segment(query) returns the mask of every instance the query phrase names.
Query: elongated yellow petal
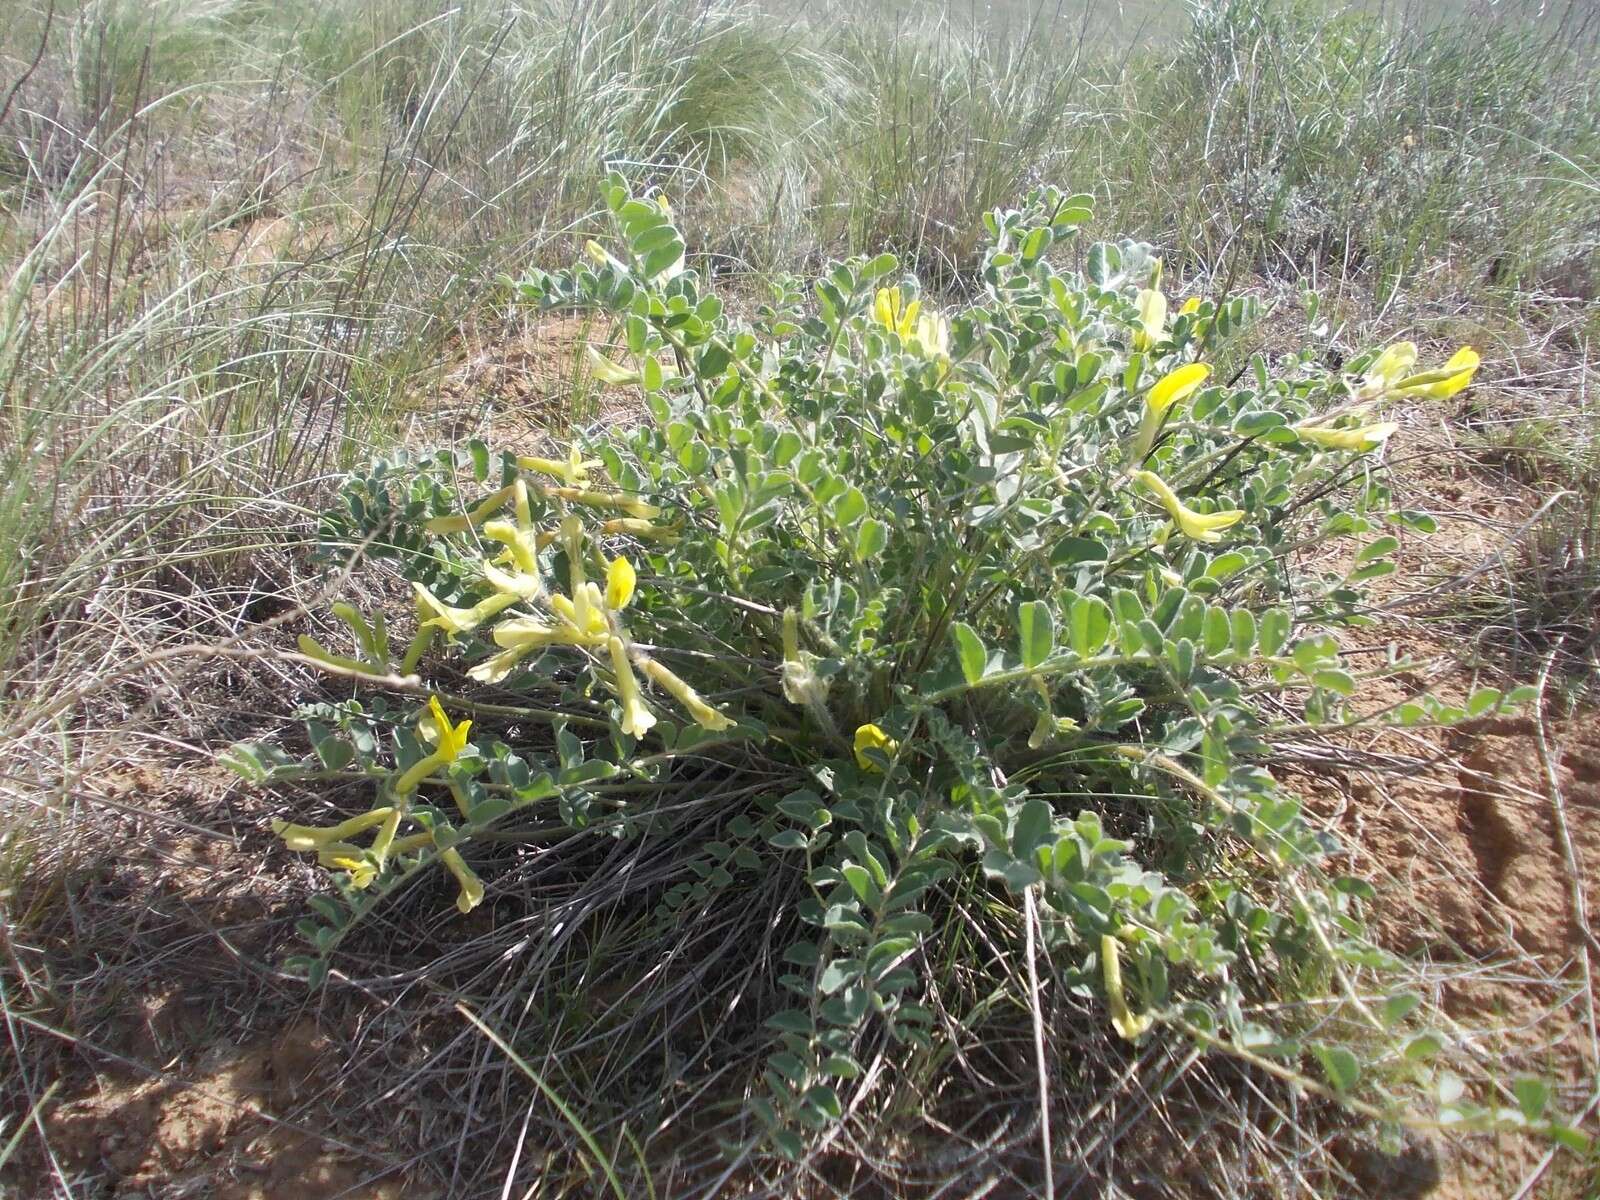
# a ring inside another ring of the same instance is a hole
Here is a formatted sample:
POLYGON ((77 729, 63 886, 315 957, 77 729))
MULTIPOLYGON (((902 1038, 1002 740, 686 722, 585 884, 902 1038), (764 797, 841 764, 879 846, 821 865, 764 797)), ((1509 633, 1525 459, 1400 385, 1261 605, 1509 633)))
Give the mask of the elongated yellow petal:
POLYGON ((483 527, 484 536, 498 543, 505 545, 519 571, 536 576, 539 569, 537 559, 537 535, 532 531, 521 528, 508 521, 495 520, 485 523, 483 527))
POLYGON ((1148 1014, 1135 1017, 1127 1003, 1120 971, 1120 942, 1112 935, 1106 934, 1101 937, 1101 959, 1104 985, 1113 1023, 1120 1036, 1130 1041, 1135 1041, 1151 1027, 1152 1019, 1148 1014))
POLYGON ((645 540, 657 541, 666 544, 676 543, 680 538, 677 528, 657 525, 646 519, 634 518, 611 518, 602 523, 602 531, 609 534, 625 534, 645 540))
POLYGON ((441 534, 465 531, 483 522, 488 516, 497 511, 514 496, 514 485, 508 485, 492 493, 465 513, 433 518, 424 524, 428 531, 441 534))
POLYGON ((878 323, 891 330, 895 328, 899 297, 899 289, 881 288, 875 293, 874 315, 878 323))
POLYGON ((531 651, 531 646, 505 649, 470 668, 468 672, 469 677, 479 682, 487 684, 497 684, 504 680, 531 651))
POLYGON ((1146 397, 1147 407, 1160 415, 1185 400, 1210 376, 1211 367, 1203 363, 1190 363, 1165 375, 1152 386, 1146 397))
POLYGON ((589 372, 593 377, 605 383, 616 385, 630 385, 639 383, 641 378, 639 372, 627 369, 602 355, 592 345, 585 348, 589 372))
POLYGON ((661 663, 647 658, 640 664, 647 676, 675 698, 698 724, 709 731, 716 732, 732 727, 735 722, 708 704, 690 685, 661 663))
POLYGON ((1450 358, 1443 368, 1401 379, 1393 385, 1393 391, 1402 395, 1418 395, 1433 399, 1448 399, 1470 384, 1480 365, 1480 356, 1470 347, 1463 347, 1450 358))
POLYGON ((608 648, 617 683, 618 697, 623 707, 623 716, 620 727, 624 734, 638 738, 643 737, 656 722, 656 717, 643 702, 626 648, 620 638, 614 636, 609 639, 608 648))
POLYGON ((637 576, 634 568, 626 558, 619 555, 607 566, 606 603, 609 608, 619 611, 627 607, 634 594, 637 576))
POLYGON ((1160 341, 1165 333, 1168 304, 1166 297, 1159 289, 1147 288, 1139 291, 1136 302, 1141 327, 1135 334, 1134 341, 1136 348, 1146 349, 1160 341))
POLYGON ((485 620, 517 600, 516 594, 498 593, 469 608, 459 608, 447 605, 437 599, 429 590, 419 583, 413 582, 412 586, 419 608, 427 618, 421 623, 426 627, 442 629, 450 636, 472 631, 485 620))
MULTIPOLYGON (((567 620, 558 628, 548 625, 536 618, 510 618, 493 627, 492 636, 496 644, 505 649, 526 651, 552 645, 599 645, 605 639, 591 632, 580 631, 567 620)), ((552 597, 552 602, 557 599, 565 601, 566 597, 552 597)))
POLYGON ((294 824, 279 820, 272 823, 273 833, 283 839, 287 848, 293 851, 304 852, 319 850, 332 843, 345 841, 368 829, 382 824, 394 810, 389 806, 381 806, 330 827, 314 827, 294 824))
POLYGON ((1243 518, 1244 514, 1240 509, 1208 514, 1199 513, 1185 506, 1168 485, 1151 471, 1141 469, 1132 476, 1134 480, 1156 495, 1182 533, 1191 539, 1206 543, 1221 542, 1221 530, 1228 528, 1243 518))
POLYGON ((454 876, 460 888, 456 904, 458 910, 464 914, 470 913, 484 898, 484 888, 481 881, 466 863, 455 847, 440 851, 439 860, 454 876))
POLYGON ((1398 424, 1391 422, 1366 425, 1358 428, 1335 429, 1327 427, 1307 426, 1294 426, 1295 434, 1302 440, 1335 449, 1358 452, 1366 452, 1376 449, 1398 430, 1398 424))
POLYGON ((503 571, 492 563, 486 562, 481 565, 485 580, 498 592, 509 594, 520 600, 528 601, 538 598, 543 593, 543 584, 538 576, 519 572, 514 574, 503 571))
POLYGON ((1418 351, 1414 342, 1405 341, 1394 344, 1387 348, 1371 366, 1369 375, 1390 384, 1410 373, 1417 359, 1418 351))
POLYGON ((661 516, 662 509, 637 497, 621 493, 612 493, 569 487, 550 488, 550 494, 575 503, 588 506, 621 510, 636 518, 649 519, 661 516))
POLYGON ((1185 300, 1179 310, 1180 315, 1188 315, 1196 313, 1200 308, 1202 302, 1200 296, 1191 296, 1185 300))

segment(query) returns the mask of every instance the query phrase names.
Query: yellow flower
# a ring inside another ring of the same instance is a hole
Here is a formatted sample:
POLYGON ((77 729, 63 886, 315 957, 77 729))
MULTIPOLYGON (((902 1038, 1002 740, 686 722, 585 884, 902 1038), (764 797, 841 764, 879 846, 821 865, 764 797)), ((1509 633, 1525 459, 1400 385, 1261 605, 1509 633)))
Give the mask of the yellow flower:
POLYGON ((533 456, 519 456, 516 461, 519 467, 558 478, 570 486, 579 486, 587 484, 589 471, 604 466, 599 459, 583 459, 576 445, 570 446, 566 460, 556 460, 533 456))
POLYGON ((933 312, 922 312, 918 318, 913 342, 924 355, 939 360, 947 360, 949 353, 950 330, 948 320, 941 314, 933 312))
POLYGON ((469 719, 455 726, 450 722, 436 696, 430 698, 428 711, 424 718, 434 735, 435 749, 404 772, 394 781, 393 790, 398 795, 403 796, 415 791, 422 780, 439 768, 454 762, 465 748, 472 723, 469 719))
POLYGON ((681 539, 675 528, 657 525, 648 520, 636 518, 614 518, 602 522, 602 531, 609 534, 627 534, 641 539, 658 541, 667 544, 675 543, 681 539))
POLYGON ((458 851, 453 847, 441 851, 439 857, 442 862, 457 880, 460 889, 455 905, 462 914, 470 913, 483 899, 484 889, 480 880, 462 858, 458 851))
POLYGON ((1441 400, 1455 395, 1470 384, 1480 365, 1480 355, 1470 347, 1463 347, 1454 354, 1441 369, 1401 378, 1393 386, 1393 391, 1400 395, 1412 395, 1441 400))
POLYGON ((483 528, 484 536, 505 546, 512 561, 521 572, 536 575, 539 569, 537 560, 538 536, 533 531, 520 528, 510 522, 495 520, 486 523, 483 528))
POLYGON ((535 617, 509 618, 494 627, 491 635, 497 646, 507 649, 532 649, 552 645, 586 644, 592 639, 569 624, 561 628, 551 627, 535 617))
POLYGON ((1211 374, 1211 366, 1201 363, 1190 363, 1165 375, 1152 386, 1146 397, 1146 406, 1158 413, 1164 413, 1170 408, 1188 398, 1211 374))
POLYGON ((876 724, 864 724, 857 728, 854 738, 854 756, 859 767, 864 770, 874 772, 881 772, 881 767, 866 755, 866 751, 871 750, 880 752, 886 756, 891 757, 897 752, 900 743, 892 739, 876 724))
POLYGON ((1334 449, 1361 452, 1366 452, 1376 449, 1398 430, 1398 424, 1391 422, 1384 422, 1353 428, 1339 429, 1306 425, 1295 426, 1294 431, 1299 439, 1334 449))
POLYGON ((586 599, 581 626, 578 608, 570 598, 559 593, 549 595, 548 602, 550 607, 574 634, 573 644, 587 644, 592 640, 604 641, 609 628, 601 605, 596 602, 592 584, 585 582, 582 591, 586 599))
POLYGON ((1415 343, 1407 341, 1394 344, 1387 348, 1371 366, 1367 379, 1377 381, 1386 388, 1409 374, 1419 355, 1415 343))
POLYGON ((1165 333, 1168 304, 1165 296, 1157 287, 1139 290, 1136 302, 1141 327, 1134 333, 1133 342, 1135 349, 1148 349, 1161 340, 1165 333))
POLYGON ((1222 540, 1220 531, 1238 522, 1244 515, 1243 510, 1232 510, 1210 514, 1199 513, 1186 507, 1168 485, 1151 471, 1142 470, 1133 474, 1132 478, 1157 496, 1184 535, 1194 540, 1207 543, 1215 543, 1222 540))
POLYGON ((618 697, 622 704, 623 716, 620 727, 622 733, 637 738, 643 737, 656 722, 656 717, 643 702, 625 646, 620 638, 613 636, 609 639, 608 647, 617 684, 618 697))
POLYGON ((670 694, 686 709, 697 724, 710 731, 717 732, 732 727, 735 722, 705 702, 691 686, 662 664, 646 657, 640 664, 646 675, 670 694))
POLYGON ((917 299, 904 304, 900 287, 879 288, 875 296, 874 315, 878 323, 908 342, 917 328, 917 318, 921 305, 917 299))
POLYGON ((325 868, 346 871, 350 876, 350 883, 354 888, 365 889, 376 879, 378 873, 375 863, 360 848, 342 841, 325 847, 318 852, 318 864, 325 868))
POLYGON ((272 823, 273 833, 282 839, 289 850, 299 852, 320 851, 334 843, 347 842, 350 838, 386 821, 394 810, 391 806, 381 806, 335 825, 327 827, 311 827, 278 820, 272 823))
POLYGON ((1117 938, 1109 933, 1101 937, 1101 960, 1105 990, 1113 1024, 1120 1036, 1129 1041, 1135 1041, 1147 1031, 1153 1022, 1149 1014, 1135 1016, 1126 1001, 1120 970, 1120 944, 1117 938))
POLYGON ((641 379, 640 373, 626 368, 602 355, 592 346, 585 346, 586 356, 590 375, 602 382, 617 385, 630 385, 639 383, 641 379))
POLYGON ((634 594, 637 576, 635 570, 626 558, 619 555, 608 565, 606 589, 606 604, 610 609, 619 611, 627 607, 634 594))
POLYGON ((474 630, 487 619, 516 601, 519 596, 501 591, 468 608, 460 608, 447 605, 437 599, 429 590, 419 583, 413 582, 412 586, 419 610, 426 617, 422 627, 442 629, 448 637, 474 630))
POLYGON ((539 576, 518 572, 513 574, 503 571, 492 563, 486 561, 481 565, 485 580, 498 592, 508 594, 525 601, 536 599, 543 593, 543 584, 539 576))
POLYGON ((430 532, 441 534, 462 532, 479 524, 514 496, 514 485, 508 485, 491 494, 465 513, 433 518, 425 523, 425 528, 430 532))
POLYGON ((1149 454, 1167 412, 1191 396, 1209 376, 1212 367, 1202 363, 1190 363, 1166 374, 1153 385, 1146 395, 1145 404, 1135 445, 1134 461, 1141 461, 1149 454))
POLYGON ((638 519, 651 519, 661 516, 662 509, 637 497, 621 493, 610 493, 572 487, 557 487, 551 489, 549 494, 571 502, 589 506, 621 510, 638 519))
POLYGON ((1200 296, 1191 296, 1185 300, 1179 310, 1180 315, 1189 315, 1198 312, 1202 302, 1200 296))

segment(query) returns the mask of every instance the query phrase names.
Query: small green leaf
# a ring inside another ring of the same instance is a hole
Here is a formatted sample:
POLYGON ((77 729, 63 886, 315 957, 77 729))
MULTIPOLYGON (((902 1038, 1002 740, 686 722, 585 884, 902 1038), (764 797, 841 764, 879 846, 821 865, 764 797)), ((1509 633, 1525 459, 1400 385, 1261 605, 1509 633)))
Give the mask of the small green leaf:
POLYGON ((1080 657, 1090 657, 1098 653, 1104 646, 1109 636, 1112 623, 1112 615, 1109 606, 1097 597, 1080 597, 1072 603, 1069 615, 1069 636, 1072 648, 1080 657))
POLYGON ((1042 663, 1055 651, 1055 635, 1053 617, 1047 605, 1040 601, 1027 601, 1020 606, 1018 616, 1020 649, 1023 666, 1030 669, 1042 663))
POLYGON ((1344 1047, 1316 1045, 1312 1048, 1331 1084, 1340 1092, 1349 1092, 1358 1085, 1360 1078, 1360 1066, 1353 1053, 1344 1047))
POLYGON ((1531 1122, 1539 1120, 1543 1115, 1548 1105, 1552 1092, 1549 1083, 1536 1077, 1524 1076, 1513 1081, 1512 1089, 1524 1118, 1531 1122))
POLYGON ((969 686, 976 686, 983 677, 989 654, 981 639, 972 627, 962 622, 955 622, 951 628, 956 645, 962 674, 969 686))

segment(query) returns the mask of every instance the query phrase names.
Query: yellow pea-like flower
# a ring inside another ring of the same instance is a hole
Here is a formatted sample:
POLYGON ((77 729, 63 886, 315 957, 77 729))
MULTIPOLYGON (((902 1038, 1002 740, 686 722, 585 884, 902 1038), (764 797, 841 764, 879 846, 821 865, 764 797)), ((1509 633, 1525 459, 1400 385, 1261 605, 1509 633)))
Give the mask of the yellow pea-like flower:
POLYGON ((880 752, 891 758, 899 748, 899 742, 891 738, 878 725, 869 723, 858 726, 854 736, 854 756, 858 766, 864 770, 872 772, 881 772, 881 767, 866 755, 866 751, 872 750, 880 752))
POLYGON ((494 492, 464 513, 432 518, 425 523, 425 528, 430 532, 441 534, 463 532, 480 524, 514 497, 514 485, 507 485, 494 492))
MULTIPOLYGON (((430 698, 426 719, 435 737, 435 750, 411 766, 394 781, 393 790, 398 796, 410 795, 425 778, 436 770, 455 761, 465 749, 472 724, 470 720, 452 725, 436 695, 430 698)), ((379 834, 386 850, 388 841, 379 834)))
POLYGON ((1133 342, 1136 349, 1147 349, 1159 342, 1165 334, 1168 306, 1167 297, 1157 288, 1146 288, 1139 291, 1136 301, 1140 324, 1134 335, 1133 342))
POLYGON ((950 330, 948 320, 941 314, 933 312, 923 312, 918 318, 913 341, 923 354, 931 358, 942 360, 948 359, 949 353, 950 330))
POLYGON ((517 465, 522 468, 558 478, 570 486, 581 486, 587 484, 590 471, 604 466, 599 459, 584 459, 575 444, 570 447, 565 461, 534 456, 517 456, 517 465))
POLYGON ((538 572, 537 552, 539 548, 538 536, 533 530, 520 528, 508 521, 497 520, 484 523, 483 533, 486 538, 504 545, 512 561, 522 573, 534 574, 538 572))
POLYGON ((1241 509, 1209 514, 1202 514, 1186 507, 1168 485, 1151 471, 1142 470, 1133 474, 1132 478, 1157 496, 1181 532, 1191 539, 1206 543, 1215 543, 1222 540, 1220 531, 1234 525, 1246 515, 1241 509))
POLYGON ((1392 422, 1370 424, 1355 428, 1340 429, 1310 425, 1295 426, 1294 431, 1300 440, 1335 449, 1364 453, 1378 448, 1398 430, 1399 426, 1392 422))
POLYGON ((1211 366, 1203 363, 1190 363, 1166 374, 1153 385, 1146 396, 1146 407, 1160 415, 1190 397, 1211 374, 1211 366))
POLYGON ((1147 393, 1134 448, 1134 462, 1142 461, 1150 452, 1167 413, 1192 395, 1210 375, 1211 367, 1202 363, 1190 363, 1166 374, 1153 385, 1147 393))
POLYGON ((734 721, 707 703, 688 683, 662 664, 647 657, 640 665, 647 677, 674 697, 685 709, 696 723, 709 731, 717 732, 733 727, 734 721))
POLYGON ((1416 362, 1418 355, 1417 346, 1411 341, 1402 341, 1389 346, 1371 366, 1368 377, 1377 379, 1386 385, 1391 385, 1409 374, 1416 362))
POLYGON ((921 307, 920 301, 914 300, 904 304, 901 289, 897 287, 878 289, 875 296, 874 315, 879 324, 908 342, 917 329, 917 320, 921 307))
POLYGON ((483 562, 482 569, 485 580, 498 592, 511 595, 520 600, 529 601, 537 598, 543 591, 543 583, 539 576, 522 572, 510 573, 502 570, 490 562, 483 562))
POLYGON ((647 519, 631 518, 614 518, 602 522, 602 531, 609 534, 626 534, 637 538, 671 544, 681 540, 677 528, 657 525, 647 519))
POLYGON ((591 507, 606 508, 623 511, 636 518, 649 520, 658 517, 663 513, 660 508, 638 497, 622 493, 613 493, 574 487, 556 487, 549 490, 549 494, 571 502, 591 507))
POLYGON ((454 876, 459 886, 459 893, 455 905, 462 914, 470 913, 482 900, 484 895, 484 888, 481 881, 466 863, 455 847, 440 851, 439 860, 454 876))
POLYGON ((656 722, 656 718, 643 701, 626 648, 620 638, 612 636, 607 644, 617 684, 618 697, 622 704, 623 715, 620 727, 624 734, 641 739, 656 722))
POLYGON ((412 586, 419 610, 425 618, 422 623, 425 628, 436 628, 444 631, 448 638, 474 630, 486 620, 518 600, 517 595, 501 591, 467 608, 446 605, 421 584, 413 581, 412 586))
POLYGON ((618 555, 608 566, 605 598, 606 604, 612 610, 619 611, 627 607, 634 594, 637 578, 635 569, 625 557, 618 555))
POLYGON ((272 824, 273 833, 282 839, 289 850, 297 852, 319 851, 334 843, 341 843, 369 829, 382 824, 394 810, 389 806, 381 806, 332 826, 324 827, 304 826, 276 819, 272 824))
POLYGON ((1184 301, 1179 310, 1180 315, 1191 315, 1199 311, 1202 301, 1199 296, 1191 296, 1184 301))
POLYGON ((622 366, 601 354, 592 346, 585 346, 586 358, 590 375, 604 383, 623 386, 636 384, 641 381, 640 373, 622 366))
POLYGON ((1441 369, 1401 378, 1392 386, 1395 394, 1421 396, 1432 399, 1446 399, 1458 393, 1471 383, 1479 367, 1481 360, 1477 352, 1470 347, 1463 347, 1454 354, 1441 369))
POLYGON ((1153 1020, 1149 1014, 1134 1015, 1127 1002, 1120 970, 1120 944, 1117 938, 1109 933, 1101 937, 1101 960, 1104 986, 1113 1024, 1120 1036, 1129 1041, 1135 1041, 1151 1027, 1153 1020))

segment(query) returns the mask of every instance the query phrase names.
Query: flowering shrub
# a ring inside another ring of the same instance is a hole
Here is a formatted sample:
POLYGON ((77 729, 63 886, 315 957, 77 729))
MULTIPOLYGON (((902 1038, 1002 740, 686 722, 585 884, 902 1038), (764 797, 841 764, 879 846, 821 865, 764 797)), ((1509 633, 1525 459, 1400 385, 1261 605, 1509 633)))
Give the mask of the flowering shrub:
MULTIPOLYGON (((1360 933, 1361 883, 1325 869, 1334 846, 1269 772, 1273 742, 1341 728, 1363 679, 1394 667, 1344 659, 1335 630, 1362 624, 1363 584, 1392 570, 1398 532, 1431 524, 1395 507, 1373 460, 1397 427, 1376 418, 1390 395, 1447 395, 1469 384, 1478 361, 1470 349, 1426 372, 1404 344, 1330 374, 1307 356, 1272 370, 1260 357, 1222 369, 1252 303, 1191 298, 1170 315, 1157 264, 1140 244, 1094 245, 1082 277, 1059 270, 1051 253, 1089 216, 1088 199, 1048 189, 989 217, 979 296, 964 308, 938 309, 887 255, 837 264, 810 291, 782 282, 750 323, 732 319, 686 258, 668 209, 612 180, 607 197, 617 236, 576 268, 515 283, 522 303, 613 319, 624 351, 590 352, 595 375, 642 391, 650 420, 581 441, 563 459, 491 454, 482 444, 352 479, 328 540, 395 560, 413 586, 419 628, 403 653, 392 654, 383 624, 342 607, 358 648, 349 658, 304 639, 305 656, 348 678, 439 692, 414 719, 377 699, 314 712, 315 761, 297 765, 261 747, 236 747, 234 765, 259 780, 353 766, 377 787, 372 811, 324 829, 279 824, 288 847, 317 855, 334 885, 303 929, 315 951, 294 965, 319 980, 343 936, 384 896, 436 863, 455 875, 464 912, 485 893, 464 852, 492 825, 503 838, 525 811, 609 838, 670 834, 674 815, 652 804, 653 789, 684 768, 743 781, 691 869, 660 894, 664 913, 774 871, 804 875, 773 1011, 764 1093, 750 1100, 775 1149, 793 1156, 843 1112, 869 1037, 927 1055, 944 1036, 924 999, 941 910, 958 875, 1016 900, 1072 985, 1104 1006, 1108 1033, 1133 1042, 1163 1028, 1388 1117, 1438 1041, 1403 1029, 1417 998, 1365 1003, 1351 979, 1394 963, 1360 933), (1353 543, 1347 570, 1303 571, 1296 552, 1338 537, 1353 543), (1333 996, 1312 1028, 1277 998, 1333 996), (483 690, 469 697, 443 694, 461 670, 483 690)), ((1370 720, 1449 723, 1518 701, 1488 688, 1457 709, 1423 698, 1370 720)), ((1453 1114, 1488 1119, 1452 1095, 1453 1114)))

